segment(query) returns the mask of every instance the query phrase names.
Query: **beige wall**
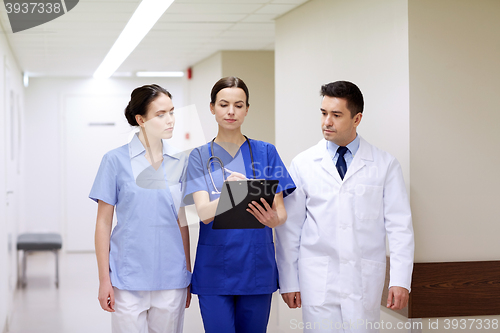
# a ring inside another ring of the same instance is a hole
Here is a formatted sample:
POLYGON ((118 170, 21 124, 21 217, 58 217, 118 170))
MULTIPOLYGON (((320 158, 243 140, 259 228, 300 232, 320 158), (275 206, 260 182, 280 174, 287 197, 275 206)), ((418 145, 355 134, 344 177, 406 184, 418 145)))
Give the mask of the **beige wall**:
POLYGON ((411 145, 411 198, 416 236, 416 251, 415 258, 417 262, 439 261, 500 260, 500 216, 498 207, 500 200, 500 178, 498 174, 500 163, 500 44, 500 1, 410 0, 409 6, 411 145))
POLYGON ((352 81, 360 87, 365 99, 365 109, 363 119, 358 131, 365 139, 396 156, 402 165, 405 179, 409 181, 409 104, 407 10, 406 1, 394 0, 358 0, 354 1, 336 0, 311 0, 295 10, 279 18, 276 22, 276 142, 286 164, 298 153, 317 143, 322 137, 320 126, 320 102, 319 92, 322 84, 339 80, 352 81))
POLYGON ((187 105, 195 104, 203 129, 205 139, 204 141, 206 142, 214 138, 217 133, 217 125, 213 118, 209 108, 210 98, 210 92, 214 83, 222 77, 222 52, 218 52, 201 61, 192 67, 192 77, 188 82, 188 94, 187 105))
POLYGON ((187 104, 195 104, 202 124, 206 141, 213 139, 217 133, 217 124, 209 110, 210 94, 212 87, 220 78, 228 76, 237 76, 244 80, 249 90, 250 100, 250 106, 249 113, 244 122, 242 132, 251 138, 274 143, 274 59, 274 51, 220 51, 201 61, 193 67, 193 77, 188 82, 188 96, 187 104), (262 122, 262 118, 267 120, 262 122))
MULTIPOLYGON (((500 94, 500 45, 498 37, 500 33, 500 1, 409 0, 411 147, 411 199, 416 237, 416 262, 439 261, 500 260, 500 248, 498 238, 500 227, 498 210, 500 178, 497 173, 500 162, 500 94)), ((473 328, 467 327, 467 332, 489 332, 485 329, 478 329, 478 319, 500 320, 500 315, 494 316, 447 318, 461 320, 475 320, 473 328)), ((445 328, 446 319, 441 319, 436 323, 432 320, 434 327, 445 328)), ((423 332, 436 332, 426 319, 423 332)))
POLYGON ((275 144, 275 109, 274 55, 274 51, 222 51, 222 76, 236 76, 243 79, 249 90, 250 100, 249 98, 250 106, 249 112, 242 127, 243 133, 249 137, 275 144))

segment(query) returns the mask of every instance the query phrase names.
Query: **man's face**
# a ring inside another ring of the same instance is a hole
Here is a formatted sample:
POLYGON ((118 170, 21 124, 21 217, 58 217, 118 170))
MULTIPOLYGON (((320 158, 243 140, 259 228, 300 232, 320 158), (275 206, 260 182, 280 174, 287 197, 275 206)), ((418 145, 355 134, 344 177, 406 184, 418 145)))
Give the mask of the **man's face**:
POLYGON ((321 106, 321 124, 324 137, 326 140, 331 141, 340 146, 345 146, 354 140, 356 136, 356 129, 360 122, 362 117, 361 113, 356 114, 352 119, 350 110, 347 107, 347 101, 343 98, 324 96, 321 106))

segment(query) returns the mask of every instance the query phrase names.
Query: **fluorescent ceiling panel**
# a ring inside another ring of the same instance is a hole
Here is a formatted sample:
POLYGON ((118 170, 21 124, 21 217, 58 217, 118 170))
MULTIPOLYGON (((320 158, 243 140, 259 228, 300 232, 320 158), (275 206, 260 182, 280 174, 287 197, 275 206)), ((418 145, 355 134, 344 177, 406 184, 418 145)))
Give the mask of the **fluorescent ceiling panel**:
POLYGON ((158 20, 173 2, 175 0, 143 0, 140 4, 109 52, 94 74, 94 78, 109 78, 118 68, 143 39, 158 20))

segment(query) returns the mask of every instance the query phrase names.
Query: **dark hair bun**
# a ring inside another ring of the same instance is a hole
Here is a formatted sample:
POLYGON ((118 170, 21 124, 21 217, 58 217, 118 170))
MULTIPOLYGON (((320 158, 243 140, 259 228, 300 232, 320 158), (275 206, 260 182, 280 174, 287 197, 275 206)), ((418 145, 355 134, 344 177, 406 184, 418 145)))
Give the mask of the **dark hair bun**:
POLYGON ((139 126, 130 106, 130 101, 129 103, 125 109, 125 116, 128 122, 131 126, 139 126))
POLYGON ((131 98, 127 106, 124 111, 124 114, 128 122, 132 126, 139 126, 136 119, 136 115, 146 116, 148 105, 161 94, 164 94, 170 98, 173 96, 166 90, 160 86, 155 84, 151 84, 136 88, 131 94, 131 98))

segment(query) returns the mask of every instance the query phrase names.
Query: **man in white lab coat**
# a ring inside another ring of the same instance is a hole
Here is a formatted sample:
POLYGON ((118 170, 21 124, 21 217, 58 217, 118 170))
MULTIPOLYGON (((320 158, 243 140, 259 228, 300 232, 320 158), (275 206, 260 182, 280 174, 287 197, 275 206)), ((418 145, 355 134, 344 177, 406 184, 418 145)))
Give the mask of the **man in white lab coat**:
POLYGON ((414 242, 410 207, 400 165, 394 157, 370 144, 357 134, 356 129, 361 121, 364 103, 362 93, 355 84, 345 81, 338 81, 322 86, 321 123, 324 139, 294 158, 289 169, 297 188, 285 201, 288 218, 285 224, 276 229, 277 262, 279 271, 280 293, 290 308, 302 307, 303 323, 291 323, 292 328, 302 328, 306 331, 331 332, 377 332, 380 327, 380 306, 386 271, 386 234, 389 242, 390 256, 390 286, 387 307, 394 310, 405 308, 408 302, 413 264, 414 242))

